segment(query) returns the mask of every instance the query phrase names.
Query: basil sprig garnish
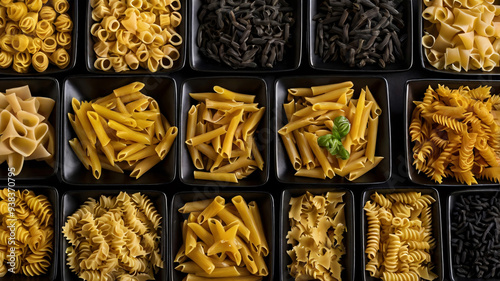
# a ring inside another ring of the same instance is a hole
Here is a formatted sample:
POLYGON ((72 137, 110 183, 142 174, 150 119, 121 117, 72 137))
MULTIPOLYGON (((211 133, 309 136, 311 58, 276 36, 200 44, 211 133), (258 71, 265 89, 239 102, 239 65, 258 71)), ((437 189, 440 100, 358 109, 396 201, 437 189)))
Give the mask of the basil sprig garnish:
POLYGON ((317 141, 319 146, 326 148, 331 155, 335 155, 343 160, 347 160, 351 154, 347 151, 344 147, 341 141, 349 132, 351 128, 351 124, 347 118, 343 116, 335 117, 334 124, 332 130, 332 134, 325 135, 320 137, 318 137, 317 141))

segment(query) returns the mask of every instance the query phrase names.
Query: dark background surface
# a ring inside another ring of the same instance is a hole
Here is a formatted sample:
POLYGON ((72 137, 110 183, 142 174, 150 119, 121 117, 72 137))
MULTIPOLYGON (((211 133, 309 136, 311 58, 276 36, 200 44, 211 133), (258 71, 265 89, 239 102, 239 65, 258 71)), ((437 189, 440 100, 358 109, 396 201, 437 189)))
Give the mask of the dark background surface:
MULTIPOLYGON (((364 280, 364 270, 362 266, 363 252, 362 254, 361 226, 362 216, 361 209, 362 192, 368 188, 423 188, 412 183, 409 179, 405 162, 405 128, 404 119, 405 97, 406 93, 405 88, 406 81, 412 79, 460 79, 466 84, 466 80, 482 80, 489 81, 493 80, 495 76, 487 75, 463 76, 464 75, 436 73, 426 70, 421 66, 420 49, 420 35, 416 32, 420 15, 417 14, 419 1, 413 1, 413 24, 414 28, 413 53, 413 65, 409 71, 394 73, 363 72, 349 73, 350 76, 384 77, 388 82, 389 88, 392 140, 392 175, 386 183, 375 185, 341 185, 354 193, 354 222, 356 231, 354 255, 355 259, 353 280, 364 280)), ((94 189, 139 190, 158 190, 166 193, 169 209, 174 194, 181 191, 204 192, 237 191, 241 190, 264 191, 271 193, 274 199, 275 209, 274 215, 276 224, 282 209, 280 198, 283 190, 294 188, 310 189, 327 187, 336 188, 335 185, 325 186, 282 184, 276 180, 274 159, 276 155, 274 148, 274 133, 270 132, 269 148, 271 161, 265 164, 269 166, 269 182, 263 186, 250 188, 226 187, 223 182, 218 186, 189 186, 181 183, 178 174, 172 183, 164 185, 142 186, 134 185, 134 178, 127 185, 106 187, 101 185, 75 186, 64 184, 55 176, 45 180, 28 181, 19 179, 16 183, 16 188, 21 188, 27 185, 45 185, 57 187, 60 199, 66 191, 75 190, 84 194, 88 190, 94 189)), ((301 65, 296 71, 282 73, 278 72, 267 73, 262 75, 248 74, 266 79, 270 100, 273 100, 275 79, 286 76, 307 75, 333 75, 345 75, 345 73, 319 71, 311 69, 308 63, 306 44, 303 39, 303 55, 301 65)), ((449 194, 453 191, 476 188, 467 186, 443 187, 435 185, 440 197, 441 213, 439 218, 442 223, 443 231, 438 237, 443 237, 444 276, 439 279, 450 280, 447 241, 448 234, 447 221, 445 212, 449 194)), ((84 48, 85 28, 79 28, 78 54, 75 68, 62 74, 53 75, 60 83, 61 88, 66 77, 73 75, 89 75, 85 66, 85 53, 84 48)), ((184 81, 189 78, 212 76, 218 76, 218 73, 205 73, 192 70, 189 66, 188 57, 184 68, 180 71, 169 75, 176 80, 178 94, 184 81)), ((85 26, 85 15, 87 0, 79 0, 79 26, 85 26)), ((275 256, 273 280, 280 280, 281 269, 277 252, 275 256)), ((274 233, 276 241, 274 251, 278 251, 277 246, 284 237, 280 237, 277 223, 274 233)), ((67 266, 61 262, 61 255, 59 255, 59 261, 57 280, 62 280, 61 268, 67 266)), ((236 71, 228 74, 220 74, 219 76, 247 75, 236 71)), ((11 274, 1 280, 16 280, 11 274)), ((180 231, 180 226, 176 226, 169 231, 180 231)), ((271 125, 276 117, 271 113, 271 125)), ((164 241, 170 242, 169 236, 165 236, 164 241)), ((352 250, 351 245, 347 245, 348 252, 352 250)), ((6 186, 8 182, 2 182, 1 186, 6 186)), ((177 139, 180 146, 184 141, 177 139)), ((304 17, 306 12, 305 8, 302 12, 304 17)), ((185 40, 185 44, 191 44, 191 42, 185 40)), ((170 264, 165 260, 165 267, 170 264)), ((63 248, 58 254, 63 254, 63 248)), ((145 173, 145 177, 152 176, 145 173)), ((498 185, 492 188, 499 189, 498 185)))

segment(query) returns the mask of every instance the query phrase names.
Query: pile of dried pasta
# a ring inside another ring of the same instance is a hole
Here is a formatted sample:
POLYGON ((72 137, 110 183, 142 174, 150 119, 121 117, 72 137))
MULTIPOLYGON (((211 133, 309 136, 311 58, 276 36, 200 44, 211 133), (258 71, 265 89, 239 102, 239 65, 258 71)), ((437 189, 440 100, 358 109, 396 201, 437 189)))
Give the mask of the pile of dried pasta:
POLYGON ((317 86, 309 88, 294 88, 288 89, 288 102, 283 105, 288 123, 278 131, 291 163, 296 171, 296 176, 324 179, 327 177, 331 179, 336 175, 347 178, 350 182, 355 180, 368 172, 379 164, 383 157, 375 156, 379 118, 382 111, 368 88, 361 90, 358 99, 353 99, 354 92, 352 81, 347 81, 341 83, 317 86), (318 144, 318 137, 330 134, 334 125, 334 119, 339 116, 344 116, 349 120, 352 127, 350 131, 342 141, 344 147, 351 154, 348 160, 340 159, 332 155, 318 144))
POLYGON ((0 53, 0 68, 7 68, 12 65, 13 70, 20 73, 27 73, 32 65, 37 72, 43 72, 48 68, 49 62, 62 69, 67 67, 70 62, 70 56, 67 51, 71 48, 73 24, 72 20, 67 13, 70 7, 68 0, 53 0, 49 1, 45 0, 2 0, 0 4, 0 53))
POLYGON ((54 209, 45 195, 36 195, 32 190, 14 190, 6 188, 0 191, 0 277, 5 276, 9 272, 16 274, 22 274, 28 276, 37 276, 47 274, 53 260, 54 238, 54 209), (14 249, 15 260, 13 262, 11 256, 11 249, 14 249), (11 233, 15 233, 15 240, 11 240, 11 233))
POLYGON ((113 94, 88 102, 80 102, 74 98, 71 103, 75 114, 68 113, 68 117, 77 137, 69 141, 74 152, 87 170, 91 169, 94 177, 99 180, 101 173, 101 169, 105 169, 120 173, 126 170, 131 170, 130 176, 137 179, 166 157, 171 148, 178 133, 177 127, 171 125, 161 112, 157 101, 150 97, 145 95, 140 92, 145 85, 139 82, 135 82, 113 90, 113 94))
POLYGON ((125 192, 120 192, 118 196, 101 196, 98 201, 92 198, 88 199, 75 213, 68 217, 63 229, 64 236, 70 244, 66 250, 67 263, 72 271, 80 278, 87 281, 96 280, 108 281, 113 280, 155 280, 154 274, 164 265, 160 251, 161 223, 162 218, 149 198, 142 193, 135 193, 130 196, 125 192))
POLYGON ((413 164, 419 172, 423 172, 434 181, 440 183, 447 177, 454 178, 461 183, 472 184, 477 184, 476 177, 500 183, 500 96, 491 94, 491 87, 483 86, 473 89, 463 85, 457 89, 452 89, 440 84, 435 90, 430 85, 425 93, 423 101, 414 101, 416 107, 413 111, 409 128, 409 134, 414 145, 412 149, 413 153, 413 164))
POLYGON ((438 276, 430 270, 434 267, 431 254, 436 245, 433 235, 432 216, 432 204, 437 200, 430 195, 423 195, 417 192, 390 193, 386 195, 375 192, 365 204, 364 208, 367 222, 367 232, 366 251, 367 261, 365 269, 373 277, 380 278, 384 281, 390 281, 405 280, 409 281, 428 280, 435 280, 438 276))
POLYGON ((343 268, 341 264, 341 258, 346 252, 346 248, 344 244, 344 233, 347 231, 346 226, 344 210, 345 204, 343 200, 344 192, 328 192, 324 195, 314 195, 309 192, 299 197, 291 198, 289 203, 290 209, 288 216, 290 221, 290 229, 287 234, 287 244, 292 244, 292 249, 287 252, 293 262, 288 266, 291 276, 298 280, 309 280, 313 279, 322 281, 329 280, 342 281, 341 275, 343 268))
POLYGON ((194 179, 223 181, 236 183, 240 180, 248 176, 258 169, 263 170, 264 162, 254 138, 254 135, 266 109, 254 103, 255 95, 236 93, 219 86, 213 86, 214 93, 191 93, 190 97, 200 102, 191 107, 188 112, 186 134, 186 143, 195 168, 199 170, 204 170, 208 171, 194 171, 194 179))
POLYGON ((201 281, 233 278, 251 281, 258 281, 269 274, 264 257, 268 255, 270 250, 266 238, 265 231, 257 203, 253 201, 247 204, 242 196, 236 196, 231 199, 231 203, 226 203, 224 197, 218 196, 216 198, 186 203, 179 211, 184 214, 189 214, 187 219, 183 221, 182 232, 183 243, 174 259, 179 264, 175 269, 187 274, 184 281, 201 281))
POLYGON ((0 164, 6 162, 15 176, 21 173, 25 160, 31 160, 44 161, 48 164, 53 167, 56 141, 54 128, 49 122, 49 118, 55 105, 55 100, 45 97, 33 97, 28 86, 22 86, 22 87, 7 89, 5 93, 0 93, 0 164))

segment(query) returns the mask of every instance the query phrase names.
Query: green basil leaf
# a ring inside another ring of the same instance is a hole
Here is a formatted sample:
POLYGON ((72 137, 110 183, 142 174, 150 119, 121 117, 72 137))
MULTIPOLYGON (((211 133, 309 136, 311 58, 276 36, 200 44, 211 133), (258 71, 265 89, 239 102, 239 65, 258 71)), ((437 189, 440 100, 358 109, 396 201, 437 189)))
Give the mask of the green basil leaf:
POLYGON ((341 140, 342 137, 340 135, 338 131, 335 127, 335 125, 332 129, 332 134, 331 134, 333 138, 334 139, 341 140))
POLYGON ((328 147, 330 146, 331 138, 332 140, 332 135, 326 135, 318 137, 317 142, 319 146, 324 147, 328 147))
POLYGON ((342 116, 335 117, 334 124, 336 128, 340 137, 341 138, 345 137, 349 132, 351 128, 351 125, 349 121, 346 117, 342 116))
POLYGON ((343 160, 347 160, 350 156, 349 152, 341 145, 338 149, 337 152, 337 157, 339 157, 343 160))

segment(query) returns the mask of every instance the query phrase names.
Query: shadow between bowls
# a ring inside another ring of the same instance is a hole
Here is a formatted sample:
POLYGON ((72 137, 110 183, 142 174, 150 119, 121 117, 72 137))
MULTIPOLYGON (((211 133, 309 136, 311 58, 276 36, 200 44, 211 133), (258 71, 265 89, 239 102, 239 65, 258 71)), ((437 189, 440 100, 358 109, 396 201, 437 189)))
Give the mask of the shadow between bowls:
POLYGON ((199 71, 221 73, 266 73, 292 71, 298 69, 300 65, 302 57, 302 41, 303 17, 303 0, 288 1, 294 9, 294 15, 296 20, 290 31, 292 48, 285 48, 285 53, 282 61, 277 63, 273 68, 269 68, 261 67, 259 62, 257 68, 234 69, 227 65, 222 63, 219 63, 204 56, 200 51, 200 49, 197 44, 197 40, 199 25, 198 14, 202 5, 203 0, 196 0, 191 3, 189 16, 190 28, 191 31, 189 37, 190 44, 189 47, 189 62, 192 69, 199 71))
MULTIPOLYGON (((494 93, 500 93, 500 81, 496 81, 492 80, 488 81, 482 80, 462 80, 440 79, 418 79, 407 81, 406 86, 405 119, 405 151, 407 168, 410 180, 416 184, 430 186, 461 186, 465 187, 468 185, 458 182, 452 178, 443 178, 443 182, 440 184, 433 181, 424 174, 417 171, 414 165, 412 165, 413 153, 412 151, 413 145, 409 136, 409 126, 411 122, 412 114, 416 107, 413 101, 422 101, 426 90, 430 86, 435 89, 439 84, 447 86, 451 89, 457 89, 461 86, 477 87, 487 85, 492 87, 491 92, 494 93)), ((482 179, 476 179, 478 184, 474 186, 498 186, 498 184, 482 179)))
POLYGON ((136 81, 144 83, 145 87, 140 91, 144 94, 151 97, 157 101, 160 107, 160 111, 167 119, 172 126, 177 126, 176 83, 172 78, 165 76, 150 75, 142 76, 139 75, 127 76, 113 75, 115 76, 73 76, 66 79, 63 85, 63 97, 61 105, 62 130, 61 139, 62 144, 61 159, 61 177, 63 182, 74 185, 103 185, 120 187, 124 185, 152 185, 167 184, 171 182, 175 179, 177 163, 177 141, 176 139, 170 151, 164 159, 141 177, 137 179, 130 177, 128 172, 121 174, 110 171, 103 170, 100 179, 95 179, 90 171, 86 170, 75 154, 70 146, 68 141, 76 137, 67 115, 69 112, 74 113, 71 104, 72 97, 80 101, 89 101, 96 98, 105 96, 113 92, 114 89, 136 81))
POLYGON ((453 262, 453 251, 452 247, 451 242, 454 236, 451 230, 451 225, 452 221, 451 217, 456 203, 460 196, 478 195, 482 197, 489 198, 495 197, 500 198, 500 188, 478 188, 480 189, 475 189, 456 191, 450 194, 447 201, 447 211, 446 216, 448 229, 447 238, 447 242, 448 250, 447 248, 448 258, 447 262, 450 270, 450 279, 453 281, 487 281, 500 280, 497 278, 488 278, 480 279, 468 278, 458 277, 454 269, 453 262))
MULTIPOLYGON (((60 228, 59 198, 59 194, 56 188, 49 186, 36 186, 24 185, 20 188, 15 187, 14 189, 21 192, 25 189, 30 190, 34 192, 36 196, 41 195, 45 195, 50 203, 51 203, 53 211, 54 227, 53 250, 51 263, 46 274, 38 276, 31 277, 18 274, 14 275, 8 272, 4 277, 0 277, 0 281, 14 280, 17 281, 52 281, 56 280, 58 272, 59 254, 59 240, 61 239, 60 228)), ((8 187, 6 186, 2 186, 0 190, 8 187)), ((7 269, 10 268, 6 263, 7 269)))
MULTIPOLYGON (((54 156, 54 167, 49 166, 45 161, 38 161, 34 160, 24 161, 23 168, 20 174, 14 177, 15 180, 38 180, 50 178, 55 175, 58 170, 59 164, 58 158, 59 152, 59 147, 60 121, 59 115, 60 93, 59 83, 56 79, 49 77, 13 77, 9 78, 0 78, 0 91, 3 92, 7 89, 28 85, 31 93, 33 97, 47 97, 54 100, 55 104, 48 121, 52 126, 54 130, 55 143, 54 156)), ((7 163, 5 163, 0 165, 3 169, 0 169, 0 180, 7 180, 8 176, 7 163)))
POLYGON ((275 82, 275 114, 276 118, 273 125, 275 142, 276 157, 275 158, 277 180, 283 183, 302 184, 314 184, 361 185, 383 183, 391 177, 392 170, 390 114, 389 108, 388 87, 386 79, 381 77, 367 77, 327 76, 295 76, 280 78, 275 82), (282 105, 287 101, 288 88, 309 87, 343 82, 346 81, 352 81, 354 85, 354 98, 358 98, 361 88, 368 86, 374 97, 382 110, 380 117, 375 155, 384 157, 378 166, 359 178, 351 182, 341 176, 336 176, 332 179, 319 179, 294 176, 295 170, 291 164, 278 130, 285 125, 287 119, 282 105))
POLYGON ((181 7, 180 12, 182 16, 181 24, 178 27, 178 32, 183 39, 183 41, 179 49, 180 58, 174 62, 172 69, 163 69, 156 72, 151 72, 148 70, 140 67, 136 70, 130 70, 122 72, 115 72, 114 70, 108 71, 103 71, 95 68, 94 63, 97 57, 93 47, 94 43, 93 37, 90 31, 93 24, 96 23, 92 18, 92 12, 93 8, 91 7, 90 0, 86 5, 86 11, 85 18, 86 16, 85 29, 85 62, 87 70, 92 73, 99 74, 108 74, 112 75, 123 74, 133 75, 148 74, 166 74, 178 71, 184 67, 186 59, 186 47, 189 43, 187 39, 187 18, 188 4, 189 0, 179 0, 181 3, 181 7))
POLYGON ((271 108, 268 97, 266 82, 262 78, 238 76, 232 77, 209 77, 188 79, 183 83, 181 91, 181 110, 179 118, 180 122, 180 133, 178 137, 180 146, 179 159, 180 157, 180 179, 184 184, 198 186, 237 187, 254 187, 263 185, 269 180, 270 154, 269 144, 270 142, 270 126, 269 121, 271 108), (245 179, 241 179, 238 183, 196 180, 193 174, 196 168, 194 166, 185 142, 188 111, 192 105, 198 104, 198 102, 189 96, 190 93, 213 92, 213 87, 217 85, 238 93, 256 95, 255 102, 259 104, 259 107, 265 107, 266 109, 264 114, 255 133, 255 140, 260 152, 263 157, 265 162, 263 171, 257 170, 245 179))
POLYGON ((329 192, 345 192, 343 197, 347 234, 344 234, 344 244, 346 249, 346 253, 341 259, 341 264, 344 269, 341 274, 342 280, 346 280, 355 281, 355 235, 356 231, 355 226, 355 220, 354 195, 351 190, 342 188, 328 188, 324 187, 320 188, 309 188, 306 186, 299 186, 292 189, 285 189, 281 195, 281 201, 280 220, 279 224, 280 228, 279 239, 280 237, 279 248, 279 259, 280 281, 296 281, 289 273, 287 266, 292 262, 286 251, 291 250, 291 248, 286 239, 287 234, 290 229, 289 217, 288 216, 290 209, 289 203, 291 198, 301 196, 308 191, 314 195, 323 195, 329 192))
POLYGON ((413 9, 411 0, 403 1, 404 5, 404 13, 403 18, 405 21, 405 28, 404 32, 401 36, 407 35, 406 41, 401 45, 403 52, 404 58, 386 66, 386 68, 381 68, 378 64, 372 65, 367 65, 362 68, 355 67, 351 67, 347 64, 343 63, 340 59, 336 61, 323 62, 322 58, 314 52, 315 48, 316 21, 312 18, 317 14, 319 3, 325 0, 305 0, 307 7, 307 23, 308 23, 306 31, 308 61, 310 66, 315 69, 327 71, 350 72, 397 72, 409 70, 413 64, 413 9))
POLYGON ((190 214, 182 214, 178 212, 178 209, 188 202, 210 199, 220 196, 224 198, 227 203, 231 202, 231 199, 236 196, 241 195, 248 204, 252 201, 257 201, 265 234, 269 249, 269 255, 264 258, 269 272, 268 276, 263 277, 262 281, 270 281, 274 280, 275 245, 275 210, 273 197, 269 192, 253 191, 248 191, 226 192, 227 191, 213 192, 208 191, 206 192, 179 192, 174 195, 171 204, 171 209, 170 226, 171 232, 170 240, 171 244, 169 266, 171 269, 170 281, 182 281, 186 274, 174 269, 178 264, 173 262, 183 242, 182 233, 182 227, 183 221, 187 219, 190 214))
MULTIPOLYGON (((52 75, 67 72, 74 68, 76 64, 77 57, 78 27, 78 0, 68 0, 70 8, 67 12, 73 23, 73 29, 71 33, 71 46, 70 50, 66 50, 70 58, 70 63, 66 68, 62 69, 53 64, 49 62, 49 66, 46 70, 42 72, 38 72, 30 65, 28 73, 19 73, 13 70, 12 65, 8 68, 4 69, 0 69, 0 75, 23 76, 37 76, 52 75)), ((44 4, 44 6, 48 4, 44 4)))
POLYGON ((363 191, 361 199, 360 212, 362 218, 361 223, 361 249, 360 253, 362 256, 362 268, 363 272, 362 276, 364 281, 375 281, 379 279, 370 276, 369 272, 365 270, 367 262, 367 258, 365 252, 366 248, 368 225, 364 209, 365 203, 370 200, 370 196, 376 192, 385 195, 393 193, 408 192, 412 191, 419 192, 423 195, 431 195, 436 201, 431 205, 432 219, 432 235, 436 242, 436 247, 431 254, 431 260, 435 267, 432 271, 439 276, 433 281, 442 281, 447 279, 444 276, 444 263, 443 240, 441 216, 441 208, 439 194, 435 188, 427 187, 412 187, 390 188, 379 188, 375 187, 373 188, 369 188, 363 191))
MULTIPOLYGON (((147 196, 155 206, 162 219, 161 224, 162 233, 161 234, 160 251, 164 267, 154 274, 155 280, 168 280, 169 267, 167 267, 168 260, 168 215, 167 196, 163 192, 155 190, 128 190, 122 190, 130 195, 139 192, 147 196)), ((67 218, 76 212, 89 198, 93 198, 99 202, 100 195, 109 196, 116 196, 121 192, 117 190, 108 190, 104 189, 98 190, 86 190, 74 190, 64 193, 61 200, 61 218, 60 222, 61 228, 66 224, 67 218)), ((61 235, 61 251, 61 271, 62 273, 61 280, 66 281, 77 281, 81 280, 69 267, 66 263, 67 257, 66 250, 69 246, 69 242, 65 237, 61 235)))

